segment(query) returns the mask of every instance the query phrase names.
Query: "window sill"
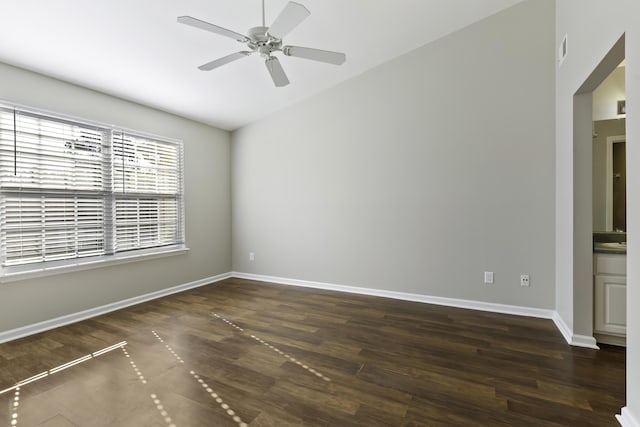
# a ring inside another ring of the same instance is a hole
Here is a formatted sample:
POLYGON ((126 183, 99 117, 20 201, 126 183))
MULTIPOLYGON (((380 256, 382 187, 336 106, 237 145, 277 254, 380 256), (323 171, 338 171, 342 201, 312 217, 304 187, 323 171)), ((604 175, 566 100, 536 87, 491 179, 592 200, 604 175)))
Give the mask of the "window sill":
POLYGON ((145 252, 127 253, 117 255, 96 257, 68 261, 58 264, 44 264, 9 267, 2 269, 0 276, 0 283, 4 283, 68 273, 123 264, 143 261, 172 256, 186 254, 190 249, 186 247, 172 247, 159 250, 150 250, 145 252))

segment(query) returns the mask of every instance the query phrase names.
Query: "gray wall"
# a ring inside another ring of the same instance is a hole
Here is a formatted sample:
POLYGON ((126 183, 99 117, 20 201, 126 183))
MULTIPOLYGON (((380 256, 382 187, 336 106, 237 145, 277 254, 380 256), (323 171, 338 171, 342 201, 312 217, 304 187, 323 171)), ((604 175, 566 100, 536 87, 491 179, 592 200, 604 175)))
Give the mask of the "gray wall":
POLYGON ((235 271, 378 289, 550 309, 554 308, 554 41, 554 1, 530 0, 403 56, 279 114, 233 133, 233 266, 235 271), (482 283, 484 270, 495 271, 495 285, 482 283), (520 273, 531 274, 531 288, 519 286, 520 273), (248 252, 255 252, 255 261, 249 261, 248 252))
POLYGON ((230 153, 230 134, 226 132, 47 77, 0 63, 0 99, 164 136, 184 140, 185 166, 186 230, 187 245, 191 249, 187 254, 158 259, 47 277, 0 284, 0 332, 92 308, 170 287, 187 283, 228 272, 231 268, 230 153))

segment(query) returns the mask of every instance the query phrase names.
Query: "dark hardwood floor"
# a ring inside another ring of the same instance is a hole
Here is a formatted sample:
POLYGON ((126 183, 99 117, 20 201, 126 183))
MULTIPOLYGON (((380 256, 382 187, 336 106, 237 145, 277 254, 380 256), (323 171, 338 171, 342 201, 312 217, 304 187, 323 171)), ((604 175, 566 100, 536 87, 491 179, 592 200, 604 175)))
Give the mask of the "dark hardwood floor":
POLYGON ((615 415, 625 403, 625 349, 607 346, 599 351, 568 347, 552 321, 488 313, 372 297, 232 279, 168 297, 1 345, 0 348, 0 425, 34 427, 91 426, 261 426, 616 426, 615 415), (84 361, 65 368, 64 364, 86 357, 84 361), (39 374, 44 377, 26 384, 26 380, 39 374))

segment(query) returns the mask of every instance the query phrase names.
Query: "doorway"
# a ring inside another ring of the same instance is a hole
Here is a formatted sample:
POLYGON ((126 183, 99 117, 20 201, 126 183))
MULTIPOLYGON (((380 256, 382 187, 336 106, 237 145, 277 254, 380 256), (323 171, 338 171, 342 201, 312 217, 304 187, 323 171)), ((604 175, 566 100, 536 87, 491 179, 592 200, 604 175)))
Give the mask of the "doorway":
MULTIPOLYGON (((594 266, 593 237, 595 216, 594 207, 594 173, 593 168, 594 110, 601 107, 594 102, 593 95, 596 90, 618 67, 625 60, 625 37, 623 34, 576 92, 573 101, 573 270, 573 333, 575 341, 579 341, 581 346, 598 348, 594 334, 594 266)), ((617 109, 617 99, 611 108, 617 109)), ((604 213, 602 219, 602 228, 604 228, 604 213)), ((620 135, 626 133, 623 131, 614 135, 620 135)))
POLYGON ((617 106, 626 102, 625 73, 624 61, 614 69, 592 93, 593 135, 592 154, 593 174, 592 179, 593 191, 593 314, 594 318, 593 335, 598 343, 626 346, 627 279, 626 266, 627 195, 626 188, 626 113, 617 106))

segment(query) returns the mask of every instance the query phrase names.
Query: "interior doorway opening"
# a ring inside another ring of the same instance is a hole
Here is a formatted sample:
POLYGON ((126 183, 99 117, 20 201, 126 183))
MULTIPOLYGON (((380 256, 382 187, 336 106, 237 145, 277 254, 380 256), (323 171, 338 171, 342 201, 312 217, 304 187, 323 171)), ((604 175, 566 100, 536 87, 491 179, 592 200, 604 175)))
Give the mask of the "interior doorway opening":
MULTIPOLYGON (((573 251, 573 317, 574 336, 581 336, 586 347, 598 348, 594 332, 594 306, 594 220, 598 221, 594 209, 594 171, 593 167, 594 155, 593 151, 594 129, 594 109, 601 106, 594 104, 594 92, 619 66, 625 60, 625 36, 622 35, 577 91, 574 95, 573 106, 573 251)), ((611 107, 617 110, 618 106, 617 101, 611 107)), ((602 220, 604 229, 604 213, 602 220)))

